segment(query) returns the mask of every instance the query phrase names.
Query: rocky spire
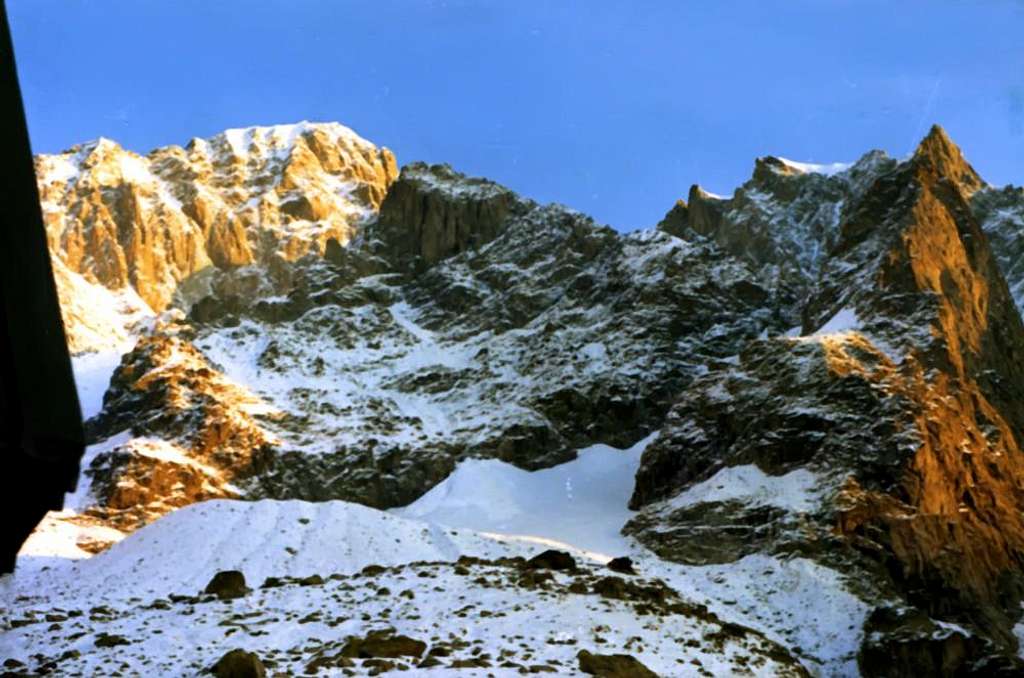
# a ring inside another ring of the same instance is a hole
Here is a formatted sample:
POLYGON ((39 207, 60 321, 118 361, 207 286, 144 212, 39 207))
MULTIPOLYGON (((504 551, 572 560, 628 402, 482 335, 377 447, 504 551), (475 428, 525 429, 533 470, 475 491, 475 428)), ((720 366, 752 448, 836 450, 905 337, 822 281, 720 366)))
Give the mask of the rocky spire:
MULTIPOLYGON (((752 547, 809 553, 847 568, 884 566, 891 574, 889 584, 924 614, 964 624, 1008 657, 1016 650, 1012 629, 1019 614, 1024 581, 1024 499, 1018 480, 1024 475, 1024 326, 985 236, 966 199, 983 183, 943 131, 935 126, 910 160, 881 175, 848 207, 805 309, 804 337, 756 341, 740 354, 739 365, 719 367, 682 396, 656 442, 645 452, 631 506, 651 509, 632 521, 630 530, 666 556, 687 560, 711 557, 689 544, 689 537, 725 523, 746 526, 734 533, 733 558, 752 547), (817 474, 822 502, 800 519, 784 510, 715 504, 675 511, 660 503, 727 467, 751 463, 773 476, 799 471, 817 474), (839 535, 852 550, 818 548, 829 535, 839 535)), ((963 666, 988 651, 976 648, 963 666)))
POLYGON ((984 186, 984 182, 969 163, 964 158, 960 149, 949 137, 943 128, 937 124, 932 126, 928 134, 920 143, 914 153, 913 157, 916 162, 928 167, 938 176, 947 178, 958 183, 960 187, 969 194, 984 186))

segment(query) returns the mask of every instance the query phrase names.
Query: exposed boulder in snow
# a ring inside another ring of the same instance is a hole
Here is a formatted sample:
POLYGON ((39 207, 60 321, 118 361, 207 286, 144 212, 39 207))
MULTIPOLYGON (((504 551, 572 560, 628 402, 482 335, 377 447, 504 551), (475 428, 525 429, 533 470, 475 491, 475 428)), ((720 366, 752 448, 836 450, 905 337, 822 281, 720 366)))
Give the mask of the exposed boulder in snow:
POLYGON ((581 650, 577 655, 580 670, 584 673, 604 678, 658 678, 656 674, 631 655, 619 654, 606 655, 602 654, 594 654, 586 650, 581 650))
POLYGON ((243 573, 237 570, 225 570, 216 573, 204 589, 204 593, 213 595, 222 600, 238 598, 247 594, 250 590, 246 585, 246 581, 243 573))
POLYGON ((225 654, 211 667, 210 672, 217 678, 262 678, 267 674, 262 662, 256 654, 239 649, 234 649, 225 654))

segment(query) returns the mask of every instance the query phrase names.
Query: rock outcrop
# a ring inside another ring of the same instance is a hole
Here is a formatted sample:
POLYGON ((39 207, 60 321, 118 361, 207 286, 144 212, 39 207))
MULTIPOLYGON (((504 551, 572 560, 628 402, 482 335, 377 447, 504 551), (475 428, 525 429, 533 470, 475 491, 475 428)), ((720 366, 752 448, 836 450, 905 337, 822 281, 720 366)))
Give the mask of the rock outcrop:
POLYGON ((187 326, 160 327, 141 338, 115 371, 104 399, 104 411, 87 423, 88 434, 96 441, 112 440, 91 455, 84 471, 96 501, 87 512, 125 530, 132 530, 177 507, 212 498, 237 497, 240 493, 235 484, 259 471, 276 439, 266 431, 259 418, 275 416, 273 408, 243 387, 223 377, 187 340, 187 326))
POLYGON ((468 250, 478 248, 495 239, 507 226, 510 218, 527 210, 528 206, 507 189, 485 179, 471 178, 456 172, 446 165, 428 166, 422 163, 413 163, 404 167, 381 206, 379 216, 372 227, 367 230, 367 239, 379 250, 379 254, 399 268, 408 266, 419 271, 441 260, 468 250))

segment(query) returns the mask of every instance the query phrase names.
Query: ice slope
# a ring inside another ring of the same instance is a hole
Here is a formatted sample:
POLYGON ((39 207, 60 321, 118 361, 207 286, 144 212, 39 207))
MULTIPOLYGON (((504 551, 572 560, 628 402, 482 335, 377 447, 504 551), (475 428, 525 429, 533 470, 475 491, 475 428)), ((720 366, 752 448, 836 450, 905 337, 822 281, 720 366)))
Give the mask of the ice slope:
POLYGON ((627 450, 619 450, 603 445, 597 445, 581 450, 575 460, 552 468, 529 472, 497 460, 470 459, 462 462, 450 476, 411 505, 392 511, 397 515, 486 532, 534 536, 572 544, 605 560, 625 553, 629 545, 619 531, 631 513, 626 507, 633 488, 634 475, 643 450, 656 434, 652 434, 627 450))

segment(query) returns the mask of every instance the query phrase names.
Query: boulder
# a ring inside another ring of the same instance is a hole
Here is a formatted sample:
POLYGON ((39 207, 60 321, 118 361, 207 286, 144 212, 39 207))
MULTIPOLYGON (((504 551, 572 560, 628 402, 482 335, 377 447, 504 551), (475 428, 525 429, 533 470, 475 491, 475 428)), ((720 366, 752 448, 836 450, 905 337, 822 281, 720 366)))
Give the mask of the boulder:
POLYGON ((580 650, 577 656, 579 669, 584 673, 602 678, 657 678, 657 674, 649 669, 633 656, 624 654, 613 654, 605 655, 592 653, 586 650, 580 650))
POLYGON ((217 572, 206 587, 204 593, 213 595, 222 600, 232 599, 242 597, 249 593, 250 589, 246 585, 246 581, 243 573, 235 570, 217 572))
POLYGON ((553 550, 549 549, 527 560, 525 566, 528 569, 538 569, 561 570, 574 571, 577 567, 575 559, 569 553, 561 551, 553 550))
POLYGON ((232 649, 224 655, 211 667, 210 672, 217 678, 264 678, 267 673, 263 663, 256 654, 240 649, 232 649))

